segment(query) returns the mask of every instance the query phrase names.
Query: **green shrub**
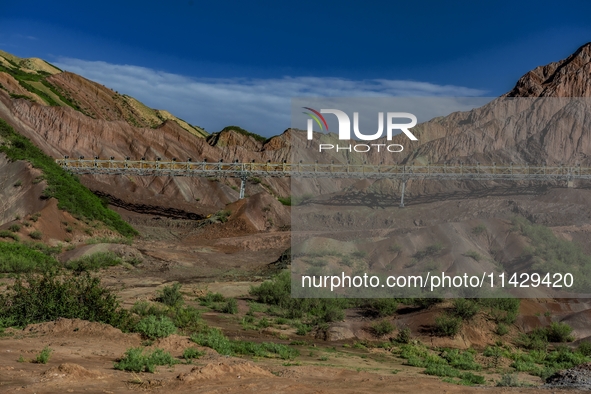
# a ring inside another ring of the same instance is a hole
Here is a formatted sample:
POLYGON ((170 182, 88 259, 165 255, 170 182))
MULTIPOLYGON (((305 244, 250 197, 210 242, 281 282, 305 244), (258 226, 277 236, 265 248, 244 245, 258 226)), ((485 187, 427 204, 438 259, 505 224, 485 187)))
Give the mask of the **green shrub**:
POLYGON ((398 308, 399 303, 399 299, 389 298, 377 298, 375 299, 370 299, 365 307, 369 309, 374 311, 376 315, 382 317, 391 316, 395 314, 398 308))
POLYGON ((208 292, 205 296, 199 297, 198 300, 200 301, 200 305, 204 306, 211 307, 213 303, 217 303, 225 301, 225 298, 222 294, 218 293, 214 293, 208 292))
POLYGON ((58 266, 58 262, 52 257, 35 249, 35 247, 31 245, 27 245, 12 243, 0 242, 0 272, 5 272, 22 273, 34 271, 44 271, 58 266))
POLYGON ((571 241, 565 240, 555 236, 551 229, 541 225, 537 225, 530 223, 526 218, 515 217, 513 220, 514 230, 518 231, 530 240, 530 247, 524 249, 522 257, 533 262, 533 270, 539 272, 543 278, 543 273, 562 272, 569 272, 576 278, 570 291, 586 291, 591 285, 591 256, 587 255, 579 245, 571 241))
POLYGON ((472 233, 475 235, 479 235, 485 232, 486 231, 486 227, 482 224, 477 226, 473 228, 472 229, 472 233))
POLYGON ((539 350, 544 350, 547 348, 548 342, 570 342, 574 340, 574 338, 571 334, 573 329, 568 324, 553 322, 547 327, 534 329, 533 331, 527 334, 521 334, 517 342, 522 346, 528 349, 539 350))
POLYGON ((577 352, 581 353, 582 355, 587 357, 591 356, 591 342, 587 341, 582 341, 577 348, 577 352))
POLYGON ((478 304, 471 300, 462 298, 458 298, 453 300, 453 314, 458 317, 464 320, 471 320, 478 312, 480 308, 478 304))
POLYGON ((42 239, 42 233, 40 231, 36 230, 31 232, 30 231, 29 236, 33 239, 38 240, 42 239))
POLYGON ((68 269, 78 272, 91 271, 97 271, 100 269, 118 265, 122 263, 122 260, 115 253, 108 251, 110 252, 98 252, 91 255, 84 256, 78 259, 68 261, 64 266, 68 269))
POLYGON ((470 372, 460 373, 460 384, 465 385, 471 386, 474 385, 481 385, 485 383, 485 379, 483 376, 474 374, 470 372))
POLYGON ((460 371, 450 366, 445 364, 434 363, 429 365, 428 365, 424 372, 425 374, 430 375, 442 377, 457 377, 460 375, 460 371))
POLYGON ((473 300, 487 309, 490 317, 497 323, 510 324, 514 323, 518 315, 520 300, 515 298, 482 298, 473 300))
POLYGON ((220 309, 219 311, 223 313, 233 314, 237 314, 238 312, 238 305, 236 299, 232 298, 230 298, 220 309))
POLYGON ((250 293, 256 297, 258 302, 276 306, 282 310, 285 318, 296 319, 300 319, 307 317, 310 321, 314 325, 342 320, 344 317, 344 308, 352 304, 352 301, 346 299, 322 298, 291 298, 291 279, 289 271, 284 271, 269 281, 263 282, 259 287, 251 287, 250 293))
POLYGON ((574 337, 571 335, 573 330, 569 325, 565 323, 561 323, 553 322, 550 326, 545 329, 547 338, 549 342, 570 342, 574 340, 574 337))
POLYGON ((231 211, 229 210, 222 210, 215 213, 214 218, 223 223, 227 222, 230 215, 231 215, 231 211))
POLYGON ((442 314, 436 318, 434 328, 435 334, 442 336, 455 336, 459 331, 461 327, 462 321, 460 317, 453 316, 446 314, 442 314))
POLYGON ((120 360, 113 365, 115 369, 139 373, 140 372, 146 372, 155 373, 155 366, 166 365, 170 367, 179 362, 168 353, 160 349, 156 349, 153 351, 144 353, 144 349, 140 347, 136 348, 132 348, 128 349, 120 360))
POLYGON ((51 355, 52 349, 46 346, 36 357, 34 361, 36 363, 42 364, 46 364, 49 360, 51 355))
POLYGON ((10 230, 8 231, 16 232, 20 231, 21 227, 20 225, 16 224, 12 224, 8 229, 10 230))
POLYGON ((386 320, 382 320, 382 321, 376 323, 372 325, 372 330, 376 336, 381 336, 389 334, 393 332, 394 330, 394 326, 390 322, 386 320))
POLYGON ((171 307, 175 307, 183 304, 184 300, 182 295, 180 291, 181 285, 180 283, 176 283, 170 286, 166 286, 160 291, 156 301, 160 302, 166 305, 171 307))
POLYGON ((146 301, 137 301, 133 306, 129 312, 135 313, 142 317, 151 315, 158 316, 163 316, 167 314, 167 310, 163 307, 159 306, 160 305, 150 303, 146 301))
POLYGON ((0 238, 10 238, 17 242, 21 241, 20 240, 19 236, 11 231, 7 230, 1 230, 0 233, 0 238))
POLYGON ((506 335, 509 331, 509 327, 506 325, 502 323, 498 323, 495 331, 497 335, 502 336, 506 335))
POLYGON ((403 344, 407 344, 410 343, 411 337, 411 329, 407 327, 399 329, 398 333, 396 337, 396 342, 403 344))
POLYGON ((443 352, 441 356, 444 359, 453 367, 463 370, 475 370, 477 371, 481 369, 481 365, 475 362, 474 358, 474 354, 471 350, 464 351, 460 351, 456 349, 450 349, 443 352))
POLYGON ((200 312, 196 308, 189 306, 178 308, 174 309, 173 323, 177 327, 186 331, 198 331, 203 328, 204 324, 200 317, 200 312))
POLYGON ((165 316, 157 316, 151 315, 142 319, 136 324, 135 331, 141 334, 146 338, 151 339, 164 338, 176 332, 176 327, 171 319, 165 316))
POLYGON ((195 348, 186 348, 183 353, 183 358, 188 362, 194 359, 197 359, 201 357, 206 354, 204 351, 200 351, 199 349, 195 348))
POLYGON ((67 275, 60 277, 53 271, 48 271, 42 275, 34 274, 28 274, 23 278, 17 278, 14 284, 8 287, 7 291, 0 295, 0 319, 9 319, 13 325, 21 327, 34 323, 53 321, 59 318, 76 318, 110 324, 125 330, 129 327, 129 315, 125 310, 121 309, 116 296, 109 290, 101 286, 100 280, 87 275, 71 276, 67 275))
POLYGON ((417 252, 413 257, 419 260, 429 256, 433 256, 437 255, 442 251, 444 247, 442 243, 439 242, 429 246, 425 249, 417 252))
POLYGON ((58 201, 58 207, 69 212, 74 216, 79 215, 91 219, 101 221, 121 234, 127 236, 132 236, 138 234, 131 226, 121 219, 117 213, 104 207, 97 196, 81 184, 75 176, 66 172, 51 158, 46 155, 26 138, 19 134, 4 120, 0 119, 0 136, 6 143, 0 147, 0 152, 4 153, 12 160, 25 160, 31 163, 33 167, 41 169, 47 182, 47 186, 43 193, 44 197, 55 197, 58 201))
POLYGON ((536 350, 546 350, 548 345, 547 337, 542 329, 537 329, 528 334, 520 334, 517 340, 517 344, 527 349, 536 350))

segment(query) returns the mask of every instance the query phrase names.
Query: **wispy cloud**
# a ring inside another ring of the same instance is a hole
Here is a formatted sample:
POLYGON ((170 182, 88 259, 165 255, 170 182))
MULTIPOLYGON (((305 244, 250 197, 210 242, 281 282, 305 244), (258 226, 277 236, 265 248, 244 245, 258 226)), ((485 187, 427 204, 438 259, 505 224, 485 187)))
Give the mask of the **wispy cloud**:
POLYGON ((290 126, 290 98, 307 96, 322 97, 335 97, 426 96, 469 97, 483 95, 485 91, 452 85, 440 85, 424 82, 380 79, 356 80, 337 78, 295 77, 271 78, 267 79, 241 78, 216 79, 196 78, 165 72, 139 66, 113 64, 101 61, 88 61, 70 58, 59 58, 55 64, 62 69, 76 73, 109 87, 119 92, 132 96, 154 108, 165 109, 191 123, 204 127, 209 131, 217 131, 227 125, 237 125, 254 132, 267 136, 278 134, 290 126))

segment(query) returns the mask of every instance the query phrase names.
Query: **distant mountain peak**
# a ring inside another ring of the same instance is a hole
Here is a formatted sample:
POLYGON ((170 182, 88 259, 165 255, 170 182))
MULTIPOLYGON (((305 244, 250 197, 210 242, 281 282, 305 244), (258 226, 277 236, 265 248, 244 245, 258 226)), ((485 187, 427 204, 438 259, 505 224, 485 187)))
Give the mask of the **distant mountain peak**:
POLYGON ((591 41, 581 46, 571 55, 565 59, 542 66, 537 67, 530 71, 520 78, 513 89, 503 96, 508 97, 591 97, 591 41))

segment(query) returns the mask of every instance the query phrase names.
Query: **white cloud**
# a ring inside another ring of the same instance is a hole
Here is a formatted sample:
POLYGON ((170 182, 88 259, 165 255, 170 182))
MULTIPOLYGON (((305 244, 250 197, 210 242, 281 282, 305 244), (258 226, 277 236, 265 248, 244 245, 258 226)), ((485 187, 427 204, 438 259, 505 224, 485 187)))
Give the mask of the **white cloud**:
POLYGON ((210 132, 219 130, 228 125, 238 125, 250 131, 267 136, 278 134, 290 126, 290 108, 291 98, 307 96, 320 97, 340 97, 419 96, 467 97, 483 95, 483 91, 464 87, 449 85, 440 85, 424 82, 380 79, 362 80, 353 80, 340 78, 292 77, 262 79, 248 78, 209 79, 205 78, 195 78, 132 65, 120 65, 99 61, 88 61, 70 58, 60 58, 54 64, 62 69, 76 73, 120 92, 134 97, 153 108, 164 109, 193 124, 201 126, 210 132))

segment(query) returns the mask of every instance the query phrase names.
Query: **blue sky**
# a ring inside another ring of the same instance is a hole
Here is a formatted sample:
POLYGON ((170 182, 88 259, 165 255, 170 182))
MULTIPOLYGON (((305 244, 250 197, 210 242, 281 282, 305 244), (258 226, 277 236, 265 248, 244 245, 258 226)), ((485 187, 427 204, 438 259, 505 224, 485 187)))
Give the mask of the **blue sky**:
POLYGON ((509 90, 521 75, 534 67, 562 59, 591 39, 591 2, 586 0, 542 1, 304 1, 292 2, 270 1, 106 1, 94 2, 66 1, 26 1, 26 8, 21 2, 0 0, 0 48, 21 57, 40 57, 141 100, 152 107, 166 109, 192 123, 214 132, 231 123, 264 135, 278 134, 289 126, 290 98, 296 96, 497 96, 509 90))

